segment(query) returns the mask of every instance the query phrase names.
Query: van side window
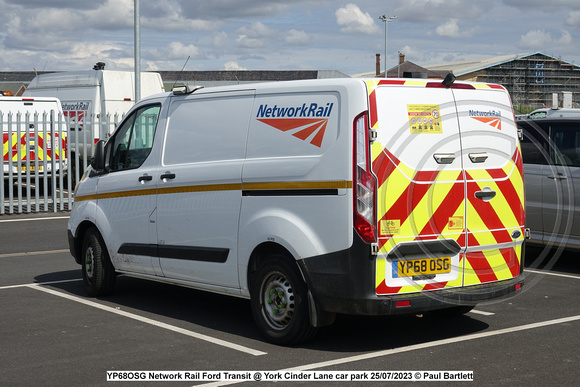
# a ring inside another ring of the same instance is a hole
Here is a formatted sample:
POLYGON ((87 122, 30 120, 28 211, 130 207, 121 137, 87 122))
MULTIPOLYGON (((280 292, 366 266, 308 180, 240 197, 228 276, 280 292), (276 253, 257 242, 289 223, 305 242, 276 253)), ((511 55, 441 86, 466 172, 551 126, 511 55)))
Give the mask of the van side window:
POLYGON ((109 151, 107 157, 107 167, 109 171, 116 171, 139 168, 148 156, 153 145, 155 130, 161 106, 159 104, 140 108, 124 121, 109 142, 108 147, 109 151))
POLYGON ((521 145, 523 160, 524 163, 531 164, 540 164, 549 165, 550 156, 548 152, 548 131, 541 125, 536 122, 530 121, 525 121, 517 124, 523 129, 524 136, 521 145))
POLYGON ((553 144, 552 151, 552 159, 556 165, 563 165, 579 167, 580 165, 580 124, 562 123, 558 123, 556 124, 552 124, 550 130, 550 138, 553 144))

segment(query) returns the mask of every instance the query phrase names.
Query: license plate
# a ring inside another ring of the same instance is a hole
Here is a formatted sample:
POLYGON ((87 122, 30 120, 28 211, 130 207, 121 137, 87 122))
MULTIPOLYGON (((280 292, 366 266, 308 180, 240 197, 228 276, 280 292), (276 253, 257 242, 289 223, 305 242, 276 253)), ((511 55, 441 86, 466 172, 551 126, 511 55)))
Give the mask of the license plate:
MULTIPOLYGON (((36 170, 35 166, 31 165, 29 169, 27 169, 31 172, 35 172, 36 170)), ((21 172, 26 172, 27 170, 26 166, 22 166, 21 168, 21 172)), ((42 166, 41 165, 38 169, 41 173, 42 169, 42 166)))
POLYGON ((395 270, 393 270, 393 274, 396 274, 396 277, 406 277, 438 274, 451 273, 451 257, 438 257, 436 258, 428 258, 408 260, 400 260, 392 263, 397 265, 395 270))

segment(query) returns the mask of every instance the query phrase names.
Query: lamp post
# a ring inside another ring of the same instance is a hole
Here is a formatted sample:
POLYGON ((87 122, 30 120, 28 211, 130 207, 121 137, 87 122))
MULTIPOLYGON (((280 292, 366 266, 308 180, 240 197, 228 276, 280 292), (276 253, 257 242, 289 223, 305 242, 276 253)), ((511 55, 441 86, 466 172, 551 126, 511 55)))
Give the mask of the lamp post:
POLYGON ((379 19, 385 23, 385 56, 384 60, 385 68, 385 79, 387 76, 387 31, 388 23, 393 21, 398 18, 396 17, 398 16, 391 16, 387 17, 384 13, 383 15, 379 16, 379 19))
POLYGON ((134 65, 135 87, 135 103, 139 101, 141 97, 141 69, 140 34, 140 0, 134 0, 134 65))

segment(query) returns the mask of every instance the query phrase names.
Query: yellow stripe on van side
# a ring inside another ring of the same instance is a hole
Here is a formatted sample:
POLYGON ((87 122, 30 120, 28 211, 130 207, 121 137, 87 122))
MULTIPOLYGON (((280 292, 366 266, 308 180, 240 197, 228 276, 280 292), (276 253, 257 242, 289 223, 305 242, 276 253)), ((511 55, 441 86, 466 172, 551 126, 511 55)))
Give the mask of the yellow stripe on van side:
POLYGON ((352 188, 352 181, 297 181, 295 182, 276 182, 254 183, 244 183, 242 187, 245 190, 290 190, 294 189, 298 190, 311 189, 341 189, 352 188))
POLYGON ((169 187, 156 189, 148 189, 123 191, 85 195, 75 197, 76 202, 101 199, 108 199, 126 197, 151 195, 160 194, 169 194, 199 192, 229 191, 232 190, 290 190, 294 189, 298 190, 311 189, 352 189, 352 181, 308 181, 304 182, 298 181, 296 182, 275 182, 253 183, 243 183, 202 185, 169 187))
POLYGON ((157 192, 159 194, 172 194, 181 193, 204 192, 224 191, 237 190, 241 190, 242 185, 239 183, 233 183, 231 184, 221 184, 207 185, 185 186, 179 186, 173 187, 159 188, 157 192))
POLYGON ((74 199, 75 202, 88 201, 95 200, 97 199, 97 195, 95 194, 91 194, 93 195, 88 195, 76 196, 74 199))
POLYGON ((116 198, 129 197, 142 196, 155 195, 157 191, 156 189, 145 189, 141 190, 121 191, 116 192, 104 193, 97 193, 97 199, 109 199, 116 198))

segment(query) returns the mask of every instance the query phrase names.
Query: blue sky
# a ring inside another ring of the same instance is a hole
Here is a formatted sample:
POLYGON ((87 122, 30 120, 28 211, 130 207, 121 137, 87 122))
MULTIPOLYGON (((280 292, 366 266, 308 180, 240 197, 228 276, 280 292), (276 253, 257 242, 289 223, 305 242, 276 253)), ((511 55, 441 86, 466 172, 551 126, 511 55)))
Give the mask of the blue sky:
MULTIPOLYGON (((407 60, 423 65, 500 55, 527 53, 539 51, 580 65, 580 0, 359 0, 341 2, 326 0, 140 0, 142 70, 180 70, 189 56, 186 70, 295 70, 300 69, 337 70, 350 75, 375 71, 375 53, 384 54, 385 24, 377 18, 382 14, 399 17, 388 25, 388 65, 392 68, 397 63, 398 52, 405 54, 407 60)), ((63 71, 89 69, 98 61, 106 62, 108 69, 132 70, 133 66, 133 0, 0 0, 0 71, 58 70, 63 71)))

